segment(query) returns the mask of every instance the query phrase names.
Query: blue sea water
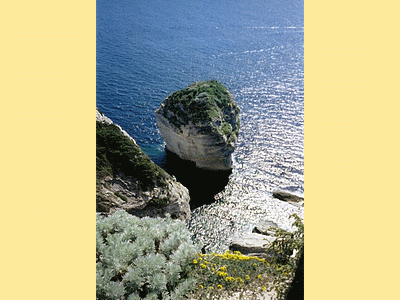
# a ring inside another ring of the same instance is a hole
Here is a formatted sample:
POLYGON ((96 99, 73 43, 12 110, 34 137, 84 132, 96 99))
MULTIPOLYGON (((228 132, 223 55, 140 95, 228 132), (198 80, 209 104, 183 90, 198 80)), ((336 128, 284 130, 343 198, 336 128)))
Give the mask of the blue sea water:
POLYGON ((97 50, 96 54, 97 80, 97 107, 132 136, 153 161, 162 166, 165 164, 165 150, 163 141, 157 129, 154 111, 167 95, 196 81, 215 79, 221 82, 230 90, 241 109, 241 129, 234 157, 234 168, 227 185, 216 197, 216 202, 194 209, 189 226, 197 240, 206 244, 208 250, 222 251, 232 238, 250 230, 260 220, 274 221, 285 229, 290 229, 289 214, 296 213, 304 217, 304 209, 273 199, 272 190, 282 189, 299 194, 304 194, 304 6, 302 0, 290 0, 286 1, 266 0, 241 1, 237 0, 97 0, 97 50))

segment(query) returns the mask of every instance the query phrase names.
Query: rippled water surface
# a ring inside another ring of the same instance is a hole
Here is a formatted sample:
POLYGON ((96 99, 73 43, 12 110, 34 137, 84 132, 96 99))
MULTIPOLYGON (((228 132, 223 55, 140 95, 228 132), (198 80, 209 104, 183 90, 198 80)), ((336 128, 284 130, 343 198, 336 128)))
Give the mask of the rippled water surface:
POLYGON ((304 158, 303 154, 304 114, 304 48, 303 1, 273 1, 255 0, 250 2, 235 0, 208 1, 204 0, 191 1, 185 0, 170 1, 160 0, 143 1, 125 0, 97 0, 97 107, 115 122, 125 129, 157 164, 166 167, 166 156, 163 142, 157 130, 154 111, 167 95, 196 81, 215 79, 223 83, 232 93, 241 109, 241 130, 234 155, 235 163, 227 185, 216 197, 216 202, 194 209, 189 226, 197 240, 207 244, 207 249, 221 251, 226 248, 232 238, 250 230, 260 219, 273 221, 285 229, 290 229, 289 215, 296 213, 303 217, 304 209, 272 198, 272 190, 283 189, 299 194, 304 194, 304 158))

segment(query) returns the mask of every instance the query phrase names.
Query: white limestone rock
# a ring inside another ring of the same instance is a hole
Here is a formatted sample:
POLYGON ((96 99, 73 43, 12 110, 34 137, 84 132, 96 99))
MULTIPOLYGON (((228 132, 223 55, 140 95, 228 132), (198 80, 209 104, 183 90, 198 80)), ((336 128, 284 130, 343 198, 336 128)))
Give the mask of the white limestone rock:
POLYGON ((96 202, 97 210, 101 212, 107 212, 107 214, 111 214, 121 209, 139 217, 165 217, 166 214, 170 214, 172 218, 188 221, 190 217, 190 198, 188 190, 181 184, 171 179, 167 179, 166 186, 162 187, 157 187, 149 191, 143 191, 138 183, 121 173, 114 176, 108 176, 101 180, 100 184, 97 189, 96 198, 96 202))
POLYGON ((230 243, 229 249, 233 251, 239 251, 245 255, 262 257, 268 259, 274 254, 268 250, 269 245, 273 242, 276 238, 272 236, 268 236, 260 234, 254 233, 247 233, 235 239, 230 243))
POLYGON ((234 151, 240 126, 239 113, 240 109, 235 102, 231 93, 220 83, 214 80, 195 83, 182 90, 173 93, 167 97, 156 111, 156 118, 160 133, 165 142, 167 150, 176 154, 182 159, 191 161, 195 163, 197 167, 209 170, 228 170, 232 169, 232 152, 234 151))
POLYGON ((273 236, 275 232, 273 229, 275 228, 279 228, 279 226, 275 223, 271 221, 264 221, 262 222, 261 222, 254 227, 252 231, 254 233, 266 235, 271 236, 273 236))

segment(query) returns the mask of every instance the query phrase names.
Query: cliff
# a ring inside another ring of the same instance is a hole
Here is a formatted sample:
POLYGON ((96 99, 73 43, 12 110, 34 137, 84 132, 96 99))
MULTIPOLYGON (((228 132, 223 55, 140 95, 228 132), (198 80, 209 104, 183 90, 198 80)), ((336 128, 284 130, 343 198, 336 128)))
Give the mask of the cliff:
POLYGON ((190 217, 189 194, 187 189, 154 163, 150 159, 140 148, 129 134, 96 109, 96 212, 113 213, 120 208, 136 216, 164 217, 167 212, 171 217, 186 220, 190 217))
POLYGON ((239 107, 235 102, 231 93, 220 83, 214 80, 199 82, 190 85, 186 88, 175 92, 170 95, 164 100, 156 111, 156 118, 160 133, 166 144, 166 149, 178 155, 182 159, 195 162, 196 166, 203 169, 212 170, 230 170, 232 167, 232 156, 238 136, 240 126, 239 113, 239 107))

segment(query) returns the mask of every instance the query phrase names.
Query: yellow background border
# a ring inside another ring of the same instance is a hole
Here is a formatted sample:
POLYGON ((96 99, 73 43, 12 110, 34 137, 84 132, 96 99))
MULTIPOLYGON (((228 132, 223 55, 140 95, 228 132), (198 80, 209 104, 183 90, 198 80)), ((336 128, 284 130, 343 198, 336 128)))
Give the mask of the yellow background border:
POLYGON ((95 94, 95 64, 96 14, 95 1, 7 1, 1 5, 2 77, 1 81, 2 105, 1 113, 2 167, 3 220, 2 225, 2 276, 1 299, 95 299, 95 94))
MULTIPOLYGON (((1 112, 2 168, 1 192, 4 196, 1 239, 3 243, 1 299, 95 299, 95 39, 96 1, 63 2, 41 1, 9 1, 2 5, 2 108, 1 112)), ((397 284, 398 251, 396 246, 398 229, 396 181, 399 168, 398 123, 399 48, 398 19, 399 6, 388 1, 335 1, 330 3, 306 0, 305 5, 305 185, 306 207, 305 211, 306 245, 306 299, 400 299, 397 284)))
POLYGON ((399 78, 398 19, 395 15, 399 10, 399 5, 384 1, 379 2, 365 1, 305 1, 305 196, 306 200, 305 217, 305 299, 400 299, 396 273, 399 261, 395 235, 398 228, 397 175, 399 168, 399 154, 398 88, 399 78))

